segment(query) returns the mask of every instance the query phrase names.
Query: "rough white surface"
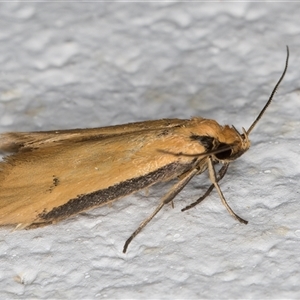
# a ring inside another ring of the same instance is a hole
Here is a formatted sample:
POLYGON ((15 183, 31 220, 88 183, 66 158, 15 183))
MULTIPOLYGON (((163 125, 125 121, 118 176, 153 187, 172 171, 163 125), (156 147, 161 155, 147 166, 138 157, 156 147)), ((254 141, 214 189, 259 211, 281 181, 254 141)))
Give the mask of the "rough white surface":
POLYGON ((202 204, 184 213, 179 210, 197 198, 209 183, 206 173, 197 177, 176 199, 174 208, 166 207, 132 243, 126 256, 121 252, 124 242, 140 223, 155 207, 169 185, 160 185, 151 189, 149 194, 139 193, 123 199, 112 206, 94 210, 53 226, 29 231, 10 232, 0 229, 0 299, 126 298, 135 299, 149 298, 172 299, 202 298, 207 299, 224 298, 267 299, 300 297, 300 207, 299 190, 300 168, 299 118, 300 100, 299 86, 300 28, 298 3, 216 3, 0 3, 0 52, 1 74, 0 105, 0 128, 2 132, 8 131, 43 130, 82 127, 95 127, 141 120, 173 117, 186 118, 197 116, 216 119, 221 124, 233 124, 239 129, 248 127, 263 106, 283 69, 286 52, 285 45, 290 45, 291 57, 288 72, 271 106, 251 136, 252 148, 232 165, 220 186, 232 208, 250 222, 247 226, 237 223, 226 211, 215 192, 202 204))

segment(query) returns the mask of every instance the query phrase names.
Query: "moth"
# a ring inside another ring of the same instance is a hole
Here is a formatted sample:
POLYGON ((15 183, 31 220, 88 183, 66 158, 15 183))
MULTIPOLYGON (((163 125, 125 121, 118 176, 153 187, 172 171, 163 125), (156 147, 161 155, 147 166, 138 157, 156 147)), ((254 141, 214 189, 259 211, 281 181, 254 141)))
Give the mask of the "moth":
POLYGON ((211 185, 199 199, 182 210, 188 209, 200 203, 215 189, 227 210, 234 218, 243 223, 248 224, 230 208, 219 186, 219 182, 226 174, 229 164, 249 149, 250 145, 249 135, 270 104, 277 89, 284 77, 288 67, 289 49, 287 46, 287 55, 284 70, 264 107, 248 130, 242 129, 242 134, 233 126, 221 126, 215 120, 196 117, 189 119, 165 119, 98 128, 32 132, 9 132, 0 135, 0 150, 7 154, 0 164, 0 226, 15 225, 16 229, 33 228, 53 224, 84 211, 110 203, 120 198, 158 183, 178 179, 168 192, 164 195, 155 209, 138 227, 127 240, 123 249, 124 254, 133 239, 165 205, 172 202, 174 198, 188 183, 193 177, 208 170, 211 185), (217 173, 214 166, 219 163, 223 165, 217 173))

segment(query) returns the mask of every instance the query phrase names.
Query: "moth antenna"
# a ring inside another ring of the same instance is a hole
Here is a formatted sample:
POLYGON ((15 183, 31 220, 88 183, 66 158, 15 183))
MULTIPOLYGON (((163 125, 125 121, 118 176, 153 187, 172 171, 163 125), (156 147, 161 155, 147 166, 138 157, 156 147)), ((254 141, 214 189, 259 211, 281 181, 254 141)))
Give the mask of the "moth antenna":
POLYGON ((289 55, 289 48, 290 47, 286 46, 287 51, 287 55, 286 59, 285 66, 284 70, 280 78, 274 88, 269 98, 269 99, 261 111, 258 116, 252 124, 247 131, 247 135, 249 135, 252 130, 256 125, 258 121, 259 121, 266 110, 270 104, 273 98, 273 97, 277 90, 286 73, 288 67, 289 55))

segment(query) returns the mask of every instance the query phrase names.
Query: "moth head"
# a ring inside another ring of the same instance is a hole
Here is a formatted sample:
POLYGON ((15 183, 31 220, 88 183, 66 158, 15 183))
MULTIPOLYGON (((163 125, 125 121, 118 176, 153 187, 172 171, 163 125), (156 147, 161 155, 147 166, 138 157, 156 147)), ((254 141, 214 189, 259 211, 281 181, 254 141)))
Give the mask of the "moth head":
POLYGON ((201 121, 202 127, 201 133, 205 132, 205 134, 197 134, 194 132, 190 137, 192 141, 195 141, 200 144, 204 148, 204 152, 195 154, 193 155, 206 156, 210 156, 214 161, 218 161, 224 163, 228 163, 234 160, 240 156, 249 149, 250 143, 247 132, 243 129, 242 135, 235 127, 225 126, 220 126, 215 120, 205 120, 201 121))
POLYGON ((244 127, 242 135, 234 126, 230 127, 226 125, 223 130, 223 134, 220 137, 216 142, 216 147, 213 152, 215 153, 212 156, 214 160, 219 161, 223 163, 227 163, 233 161, 239 157, 250 148, 250 141, 247 133, 244 127))

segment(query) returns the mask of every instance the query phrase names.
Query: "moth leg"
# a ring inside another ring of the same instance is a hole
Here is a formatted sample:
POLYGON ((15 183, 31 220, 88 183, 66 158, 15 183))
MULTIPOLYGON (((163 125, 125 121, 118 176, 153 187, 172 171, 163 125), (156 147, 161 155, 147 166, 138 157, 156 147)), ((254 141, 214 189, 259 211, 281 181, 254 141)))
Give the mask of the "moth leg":
MULTIPOLYGON (((181 210, 182 212, 192 208, 200 203, 210 194, 214 187, 214 184, 212 184, 203 195, 194 202, 190 204, 181 210)), ((222 167, 218 172, 216 181, 219 182, 225 175, 228 169, 229 163, 225 163, 222 167)))
POLYGON ((161 199, 160 203, 149 217, 146 218, 131 235, 126 241, 123 248, 123 253, 125 253, 130 243, 134 238, 153 218, 162 208, 165 204, 167 204, 173 200, 174 198, 187 184, 198 172, 198 169, 195 168, 190 171, 186 173, 186 176, 176 183, 166 195, 161 199))
POLYGON ((211 157, 209 157, 208 160, 208 167, 210 179, 212 182, 218 193, 221 200, 223 204, 231 215, 237 220, 242 223, 247 224, 248 222, 240 217, 236 214, 234 212, 230 207, 226 201, 224 196, 218 184, 218 181, 216 177, 216 173, 214 168, 213 165, 211 157))

